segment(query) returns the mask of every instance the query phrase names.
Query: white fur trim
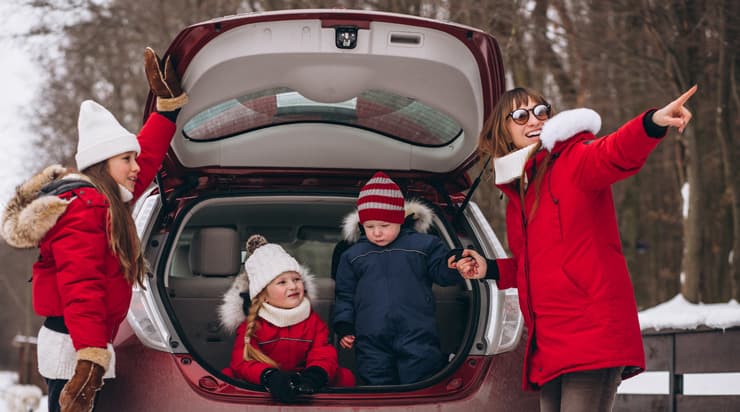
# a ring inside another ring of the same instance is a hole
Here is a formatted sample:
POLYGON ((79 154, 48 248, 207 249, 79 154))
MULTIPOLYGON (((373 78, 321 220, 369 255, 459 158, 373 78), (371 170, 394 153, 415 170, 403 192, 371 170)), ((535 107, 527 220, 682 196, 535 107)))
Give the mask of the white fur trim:
POLYGON ((248 291, 248 279, 246 273, 240 273, 235 279, 231 286, 223 296, 222 303, 218 309, 219 318, 221 323, 227 332, 231 333, 247 318, 243 311, 243 299, 240 295, 240 293, 248 291))
POLYGON ((434 213, 428 206, 417 200, 407 200, 405 203, 405 216, 407 217, 413 215, 414 217, 414 229, 420 233, 427 233, 431 227, 434 213))
MULTIPOLYGON (((405 201, 404 209, 406 217, 414 214, 414 230, 421 233, 427 233, 431 227, 434 213, 429 207, 420 201, 411 199, 405 201)), ((360 237, 359 222, 359 215, 357 210, 355 210, 344 217, 342 225, 342 234, 344 239, 350 243, 354 243, 358 241, 360 237)))
POLYGON ((29 204, 18 213, 3 222, 3 236, 10 245, 17 248, 32 248, 37 246, 40 241, 50 229, 54 227, 60 216, 65 212, 68 205, 71 201, 65 200, 55 196, 42 196, 29 204))
MULTIPOLYGON (((240 293, 249 291, 248 277, 246 273, 242 273, 236 277, 232 285, 223 296, 222 303, 218 309, 219 319, 226 332, 233 334, 237 327, 246 320, 246 315, 243 310, 243 299, 240 295, 240 293)), ((309 301, 315 300, 316 291, 315 277, 304 267, 300 265, 300 273, 304 283, 305 294, 309 301)))
POLYGON ((354 243, 358 241, 360 236, 359 223, 359 215, 356 209, 354 211, 344 217, 342 225, 342 234, 344 239, 351 243, 354 243))
POLYGON ((88 177, 78 174, 66 174, 66 169, 58 165, 51 165, 16 188, 16 193, 6 206, 2 219, 2 235, 10 246, 18 248, 32 248, 37 247, 40 241, 50 229, 54 227, 60 216, 65 212, 67 207, 72 200, 65 200, 53 195, 41 195, 41 189, 46 185, 56 180, 79 179, 90 181, 88 177))
MULTIPOLYGON (((42 326, 39 332, 37 340, 37 349, 38 369, 41 376, 50 379, 71 379, 74 373, 77 361, 77 352, 74 348, 70 335, 54 331, 42 326)), ((115 378, 115 353, 112 345, 109 343, 107 348, 111 355, 109 366, 103 378, 106 379, 111 379, 115 378)))
POLYGON ((560 112, 545 122, 541 132, 540 139, 544 148, 551 151, 557 142, 564 141, 581 132, 587 131, 596 134, 600 130, 601 124, 601 119, 598 113, 590 109, 584 108, 579 108, 560 112))

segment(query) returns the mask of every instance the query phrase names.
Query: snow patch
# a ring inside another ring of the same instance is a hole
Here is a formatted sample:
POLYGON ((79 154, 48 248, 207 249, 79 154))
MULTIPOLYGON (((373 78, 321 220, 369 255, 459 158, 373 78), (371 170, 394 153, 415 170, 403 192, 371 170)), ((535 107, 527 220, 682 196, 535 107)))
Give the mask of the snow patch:
POLYGON ((721 303, 717 304, 694 304, 686 300, 682 295, 678 294, 673 299, 638 313, 640 325, 642 330, 653 328, 657 330, 664 329, 695 329, 700 326, 707 326, 711 328, 724 329, 740 325, 740 304, 734 299, 725 304, 721 303))

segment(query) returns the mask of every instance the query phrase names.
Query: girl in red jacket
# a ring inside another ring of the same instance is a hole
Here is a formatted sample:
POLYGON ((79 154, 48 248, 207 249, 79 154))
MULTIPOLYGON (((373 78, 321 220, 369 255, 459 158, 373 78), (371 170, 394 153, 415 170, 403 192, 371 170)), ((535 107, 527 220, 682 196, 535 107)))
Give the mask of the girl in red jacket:
POLYGON ((458 260, 461 271, 471 278, 498 278, 499 288, 518 287, 520 305, 528 330, 523 379, 525 389, 541 389, 540 402, 541 411, 579 410, 608 411, 612 408, 617 388, 621 381, 644 370, 645 362, 636 304, 620 241, 610 184, 637 173, 670 126, 683 131, 692 116, 683 105, 696 90, 695 86, 662 109, 646 111, 606 137, 596 138, 601 122, 599 115, 588 109, 569 110, 554 116, 547 100, 536 92, 522 88, 513 89, 503 95, 480 135, 480 151, 493 157, 496 186, 508 196, 506 217, 508 242, 513 258, 488 262, 473 250, 466 250, 462 255, 474 258, 458 260))
POLYGON ((247 242, 247 251, 251 254, 245 262, 246 274, 239 276, 224 298, 224 303, 219 309, 222 323, 228 329, 237 331, 230 364, 223 372, 229 376, 265 386, 274 398, 282 402, 292 402, 301 394, 313 394, 325 386, 355 386, 354 375, 348 370, 338 366, 336 349, 329 342, 328 327, 311 308, 309 299, 305 295, 312 295, 312 275, 280 246, 276 244, 269 244, 261 235, 252 235, 247 242), (246 290, 251 301, 245 316, 246 290))
POLYGON ((35 312, 46 319, 39 333, 37 346, 39 372, 48 381, 48 411, 76 412, 91 411, 104 380, 115 376, 115 357, 111 343, 127 312, 132 294, 131 286, 135 282, 141 285, 146 269, 131 211, 132 202, 150 185, 164 157, 175 130, 174 120, 187 98, 168 58, 164 74, 159 68, 159 59, 151 49, 145 51, 145 66, 151 89, 157 97, 157 112, 151 115, 137 137, 122 127, 110 112, 94 101, 86 100, 80 105, 78 146, 75 158, 79 172, 73 173, 58 165, 51 166, 18 187, 14 197, 7 206, 2 219, 2 235, 11 246, 23 248, 39 247, 39 257, 33 268, 33 303, 35 312))

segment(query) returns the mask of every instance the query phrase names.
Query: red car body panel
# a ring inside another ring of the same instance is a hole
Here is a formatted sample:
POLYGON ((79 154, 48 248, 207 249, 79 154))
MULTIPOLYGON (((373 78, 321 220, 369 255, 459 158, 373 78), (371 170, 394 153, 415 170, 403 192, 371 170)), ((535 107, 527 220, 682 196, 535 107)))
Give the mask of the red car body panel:
POLYGON ((389 411, 491 411, 537 411, 540 405, 537 392, 523 392, 520 387, 525 339, 521 339, 516 350, 491 357, 471 356, 455 373, 436 385, 412 392, 324 393, 315 395, 301 403, 291 405, 277 404, 271 399, 269 393, 245 390, 228 384, 202 368, 188 355, 175 355, 146 348, 139 341, 128 324, 124 322, 115 341, 117 357, 126 361, 116 363, 116 378, 106 382, 95 411, 175 411, 179 412, 200 411, 217 412, 248 411, 287 411, 312 409, 346 411, 378 410, 389 411), (143 377, 147 385, 135 385, 143 377))

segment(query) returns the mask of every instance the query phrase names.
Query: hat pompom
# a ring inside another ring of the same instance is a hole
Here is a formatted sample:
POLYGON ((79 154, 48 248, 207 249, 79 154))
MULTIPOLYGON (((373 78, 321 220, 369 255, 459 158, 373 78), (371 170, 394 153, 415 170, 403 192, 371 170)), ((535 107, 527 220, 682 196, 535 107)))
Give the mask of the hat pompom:
POLYGON ((249 237, 246 243, 246 247, 247 251, 250 255, 253 254, 256 249, 262 246, 267 244, 268 242, 264 236, 256 234, 249 237))

